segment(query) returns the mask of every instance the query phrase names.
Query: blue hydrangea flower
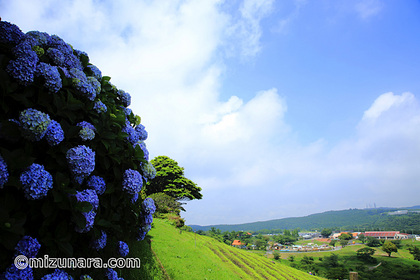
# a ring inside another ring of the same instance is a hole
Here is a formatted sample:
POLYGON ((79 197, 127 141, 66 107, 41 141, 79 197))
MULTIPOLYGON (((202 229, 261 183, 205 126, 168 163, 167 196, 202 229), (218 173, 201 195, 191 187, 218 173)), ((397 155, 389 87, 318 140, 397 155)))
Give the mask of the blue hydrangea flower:
POLYGON ((122 107, 124 111, 125 116, 127 116, 127 117, 132 114, 132 110, 130 108, 122 107))
POLYGON ((8 43, 16 45, 17 44, 25 37, 25 34, 21 31, 19 27, 6 21, 0 21, 0 43, 8 43))
POLYGON ((76 125, 82 128, 79 132, 79 135, 83 141, 91 140, 94 139, 95 135, 96 128, 91 124, 88 122, 84 121, 79 123, 76 125))
POLYGON ((156 209, 156 207, 153 199, 151 198, 147 198, 143 201, 142 205, 143 211, 149 214, 151 214, 155 213, 156 209))
POLYGON ((99 200, 98 196, 95 191, 90 189, 87 189, 82 191, 78 191, 75 195, 76 198, 78 202, 88 202, 92 205, 92 209, 90 211, 82 213, 86 220, 86 223, 84 228, 80 228, 76 227, 76 231, 80 233, 82 233, 87 232, 91 230, 94 224, 94 220, 96 216, 96 212, 95 212, 98 208, 99 204, 99 200))
POLYGON ((33 163, 33 164, 26 169, 21 175, 20 180, 22 184, 25 198, 32 200, 40 199, 46 196, 48 191, 53 188, 53 180, 52 176, 49 172, 45 170, 43 165, 33 163))
POLYGON ((139 140, 142 141, 146 140, 148 136, 147 130, 146 132, 144 125, 140 124, 136 126, 135 131, 137 132, 139 136, 139 140))
POLYGON ((40 62, 37 67, 36 74, 38 76, 42 76, 45 80, 44 85, 48 90, 48 91, 52 93, 56 93, 61 89, 62 85, 62 81, 57 66, 52 66, 48 64, 41 62, 40 62))
POLYGON ((51 38, 51 42, 50 47, 53 48, 57 49, 61 52, 64 57, 64 60, 58 64, 57 62, 57 66, 61 66, 66 68, 69 69, 76 68, 83 71, 83 67, 81 63, 79 58, 75 55, 74 54, 72 47, 59 37, 56 35, 52 35, 51 38))
POLYGON ((77 193, 73 196, 75 196, 78 202, 88 202, 92 205, 92 209, 93 211, 97 210, 97 209, 99 205, 99 199, 97 194, 95 190, 89 189, 88 189, 81 191, 77 191, 77 193))
POLYGON ((73 79, 73 85, 75 88, 76 89, 82 93, 83 95, 84 96, 91 101, 95 101, 94 100, 96 96, 96 92, 95 88, 93 88, 91 84, 87 82, 87 78, 86 81, 81 80, 77 80, 73 79))
POLYGON ((9 176, 7 164, 6 163, 2 156, 0 154, 0 189, 3 188, 3 187, 8 181, 9 176))
POLYGON ((102 101, 98 100, 99 101, 96 101, 93 108, 98 114, 103 113, 107 111, 107 107, 106 106, 102 101))
POLYGON ((87 275, 82 275, 80 278, 80 280, 93 280, 93 278, 91 276, 87 275))
POLYGON ((81 70, 77 68, 71 68, 69 71, 69 73, 72 78, 86 82, 87 81, 87 77, 85 73, 81 70))
POLYGON ((126 138, 126 139, 129 143, 134 144, 139 140, 139 136, 138 134, 132 126, 131 126, 129 121, 126 121, 126 125, 122 128, 122 132, 127 133, 128 135, 126 138))
POLYGON ((93 77, 94 77, 99 81, 101 81, 102 77, 102 72, 94 65, 88 65, 87 67, 91 72, 93 77))
POLYGON ((70 68, 70 75, 72 78, 72 83, 74 88, 79 91, 90 100, 93 102, 98 92, 97 91, 97 85, 93 81, 99 82, 94 78, 90 79, 89 80, 85 73, 81 70, 76 68, 72 68, 71 70, 70 68))
POLYGON ((118 275, 116 271, 110 268, 108 268, 105 275, 106 275, 107 279, 110 280, 125 280, 121 277, 118 277, 118 275))
POLYGON ((94 139, 95 135, 94 131, 86 127, 84 127, 79 131, 79 135, 82 140, 85 141, 91 140, 94 139))
POLYGON ((83 51, 75 49, 74 49, 73 53, 79 58, 82 56, 86 56, 89 60, 89 57, 87 53, 83 51))
POLYGON ((36 45, 36 40, 33 38, 29 36, 24 36, 22 40, 12 49, 12 52, 16 58, 23 57, 35 53, 33 49, 36 45))
POLYGON ((8 280, 15 280, 19 279, 32 280, 34 279, 32 267, 31 269, 29 266, 24 269, 18 269, 13 263, 6 271, 3 275, 0 274, 1 279, 8 280))
POLYGON ((75 181, 81 185, 82 181, 92 173, 95 167, 95 152, 88 147, 83 145, 79 145, 79 146, 72 148, 68 150, 66 156, 67 160, 70 170, 74 176, 75 181))
POLYGON ((151 225, 153 221, 153 217, 151 213, 148 213, 144 215, 143 218, 143 224, 146 225, 151 225))
POLYGON ((139 197, 139 194, 137 193, 135 193, 131 199, 131 203, 133 204, 136 203, 139 197))
POLYGON ((53 35, 49 38, 51 38, 50 47, 54 47, 58 49, 63 53, 64 53, 68 54, 73 53, 73 48, 62 39, 58 36, 57 35, 53 35))
POLYGON ((27 139, 33 141, 38 141, 42 139, 46 133, 51 120, 48 114, 42 112, 32 108, 30 108, 21 112, 19 118, 19 122, 21 126, 23 136, 27 139))
POLYGON ((78 123, 75 125, 83 128, 85 128, 85 127, 90 129, 94 131, 96 131, 96 129, 94 125, 86 121, 83 121, 78 123))
POLYGON ((81 62, 78 57, 71 53, 72 54, 65 54, 64 68, 65 67, 69 69, 76 68, 82 70, 83 70, 83 67, 81 62))
POLYGON ((107 236, 106 232, 102 230, 101 232, 101 236, 97 239, 94 239, 91 243, 91 247, 97 251, 101 250, 102 249, 106 246, 107 242, 107 236))
POLYGON ((106 188, 106 184, 104 179, 102 177, 94 175, 92 175, 87 181, 86 183, 88 187, 96 191, 97 195, 101 195, 105 192, 106 188))
POLYGON ((124 257, 128 255, 129 251, 129 246, 127 245, 128 244, 122 241, 119 241, 118 244, 118 250, 120 255, 124 257))
POLYGON ((137 236, 136 240, 139 241, 145 240, 144 239, 147 234, 147 232, 146 232, 141 229, 140 229, 137 236))
POLYGON ((32 258, 36 257, 41 246, 41 245, 36 238, 32 238, 31 236, 26 235, 18 242, 15 248, 15 252, 14 257, 18 256, 19 255, 23 255, 27 257, 28 258, 32 258))
POLYGON ((138 241, 144 240, 144 239, 147 234, 151 229, 151 225, 143 225, 143 226, 139 228, 138 234, 136 240, 137 238, 137 242, 138 241))
POLYGON ((57 145, 64 140, 64 132, 60 124, 54 120, 51 120, 50 124, 48 127, 45 137, 47 141, 50 146, 54 146, 57 145))
POLYGON ((48 48, 46 52, 47 56, 50 58, 52 63, 59 66, 63 67, 64 65, 65 57, 63 53, 59 50, 55 48, 48 48))
POLYGON ((96 94, 100 94, 101 90, 101 85, 100 83, 95 77, 91 76, 87 76, 87 80, 88 82, 94 90, 95 90, 96 94))
POLYGON ((145 143, 143 142, 139 144, 141 145, 140 146, 144 154, 144 159, 147 161, 149 161, 149 151, 148 151, 145 143))
POLYGON ((17 47, 13 50, 16 56, 16 60, 11 60, 7 66, 6 69, 10 76, 17 80, 19 84, 26 86, 29 85, 33 82, 37 64, 39 60, 38 56, 35 51, 32 50, 32 46, 30 45, 29 40, 22 40, 17 47))
POLYGON ((85 233, 91 230, 93 227, 96 215, 96 212, 94 211, 87 211, 89 212, 84 212, 82 213, 86 220, 86 224, 84 228, 80 228, 76 227, 75 230, 76 232, 81 233, 85 233))
POLYGON ((41 280, 68 280, 72 279, 70 275, 64 271, 59 269, 55 269, 55 270, 53 273, 46 275, 41 278, 41 280))
POLYGON ((147 161, 149 161, 149 153, 146 147, 146 145, 143 141, 139 141, 137 142, 133 145, 134 149, 138 144, 142 150, 144 154, 144 159, 147 161))
POLYGON ((126 92, 123 90, 118 90, 117 93, 117 95, 119 99, 125 107, 128 107, 131 103, 131 98, 130 94, 126 92))
POLYGON ((43 47, 49 46, 51 42, 51 38, 48 33, 44 32, 36 31, 30 31, 25 34, 35 39, 36 41, 36 45, 43 47))
POLYGON ((69 70, 67 68, 58 66, 58 67, 63 73, 63 78, 67 78, 70 79, 71 77, 69 70))
POLYGON ((130 169, 126 169, 124 173, 123 178, 122 188, 127 192, 132 195, 136 193, 140 192, 143 185, 143 182, 141 174, 138 171, 130 169))
POLYGON ((147 182, 147 180, 151 180, 155 178, 156 174, 156 170, 152 163, 151 162, 143 163, 142 161, 141 165, 141 169, 143 173, 144 178, 145 178, 147 182))

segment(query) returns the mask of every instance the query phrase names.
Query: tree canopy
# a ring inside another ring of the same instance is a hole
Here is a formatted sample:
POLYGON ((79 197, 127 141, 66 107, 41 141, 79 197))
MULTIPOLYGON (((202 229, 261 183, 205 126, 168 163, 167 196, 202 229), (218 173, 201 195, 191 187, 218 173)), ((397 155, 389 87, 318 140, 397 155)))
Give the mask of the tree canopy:
POLYGON ((387 253, 388 253, 389 258, 390 257, 392 252, 397 252, 398 250, 397 246, 393 243, 389 241, 386 241, 382 246, 382 250, 387 253))
POLYGON ((411 255, 412 254, 414 258, 414 260, 420 261, 420 248, 415 246, 410 246, 408 249, 411 255))
POLYGON ((150 161, 156 169, 156 174, 155 178, 147 182, 146 191, 147 195, 158 193, 162 192, 168 195, 177 199, 185 199, 189 200, 202 198, 201 188, 189 179, 184 177, 184 168, 179 166, 176 161, 166 156, 159 156, 150 161))
POLYGON ((326 238, 327 238, 332 234, 332 230, 328 228, 324 228, 321 232, 321 235, 326 238))

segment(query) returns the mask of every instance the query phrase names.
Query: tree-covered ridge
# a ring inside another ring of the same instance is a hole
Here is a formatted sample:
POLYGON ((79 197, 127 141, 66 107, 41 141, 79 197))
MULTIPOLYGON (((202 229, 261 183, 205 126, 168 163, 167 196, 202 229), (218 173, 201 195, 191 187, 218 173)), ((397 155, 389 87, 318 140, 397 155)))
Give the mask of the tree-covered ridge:
POLYGON ((150 229, 155 208, 152 199, 145 199, 143 187, 153 176, 145 143, 147 133, 138 116, 134 115, 130 108, 131 95, 110 83, 110 77, 103 76, 100 70, 90 62, 87 54, 75 49, 58 36, 36 31, 24 33, 16 25, 0 20, 0 236, 0 279, 53 279, 72 276, 77 279, 86 273, 97 279, 118 279, 117 272, 113 270, 98 269, 94 270, 73 269, 69 270, 40 270, 28 268, 19 271, 13 264, 13 257, 20 254, 32 257, 47 255, 51 257, 99 257, 105 261, 111 257, 126 257, 129 253, 127 241, 142 240, 150 229))
POLYGON ((388 212, 409 208, 379 208, 375 209, 353 209, 337 211, 331 211, 309 215, 304 217, 297 217, 280 219, 258 222, 233 225, 214 225, 204 226, 190 225, 195 230, 201 230, 205 231, 210 230, 212 226, 223 231, 238 231, 242 230, 247 231, 257 231, 265 233, 278 229, 294 229, 299 228, 302 230, 316 230, 320 231, 325 228, 329 228, 339 230, 353 230, 357 231, 368 230, 394 230, 405 231, 411 233, 411 231, 420 233, 420 214, 414 211, 410 211, 405 215, 388 215, 388 212))

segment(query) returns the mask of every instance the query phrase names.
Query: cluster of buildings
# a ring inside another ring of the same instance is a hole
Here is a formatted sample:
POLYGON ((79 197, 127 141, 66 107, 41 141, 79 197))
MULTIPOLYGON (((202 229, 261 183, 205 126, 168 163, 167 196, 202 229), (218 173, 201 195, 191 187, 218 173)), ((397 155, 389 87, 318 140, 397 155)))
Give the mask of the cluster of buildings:
MULTIPOLYGON (((392 240, 398 240, 415 238, 415 239, 420 241, 420 236, 413 235, 405 233, 401 233, 400 231, 367 231, 365 232, 343 232, 335 233, 331 234, 328 238, 322 238, 318 232, 314 233, 299 233, 299 236, 304 239, 313 239, 319 241, 328 243, 332 240, 339 240, 339 237, 343 234, 351 234, 353 239, 358 239, 362 233, 365 237, 371 237, 379 239, 392 240)), ((289 251, 320 251, 327 250, 331 249, 328 244, 316 245, 318 244, 309 243, 305 245, 284 245, 279 243, 275 243, 270 245, 268 249, 272 250, 289 251)), ((240 248, 245 248, 246 243, 243 243, 239 240, 233 240, 232 246, 240 248)))
POLYGON ((406 239, 413 238, 415 237, 411 235, 406 233, 401 233, 398 231, 368 231, 364 232, 344 232, 336 233, 332 234, 329 238, 332 240, 337 240, 341 234, 345 233, 346 234, 351 234, 353 237, 353 239, 357 239, 360 234, 362 234, 366 237, 373 237, 379 239, 406 239))

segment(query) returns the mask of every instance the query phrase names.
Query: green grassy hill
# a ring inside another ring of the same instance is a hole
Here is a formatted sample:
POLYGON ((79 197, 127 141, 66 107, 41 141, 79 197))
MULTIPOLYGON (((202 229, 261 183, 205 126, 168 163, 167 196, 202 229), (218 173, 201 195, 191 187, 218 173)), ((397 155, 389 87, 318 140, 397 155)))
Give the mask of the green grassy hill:
POLYGON ((163 279, 252 279, 323 279, 308 274, 277 262, 273 262, 266 258, 250 252, 232 247, 217 241, 209 237, 197 235, 191 232, 179 231, 168 220, 158 219, 154 219, 152 230, 150 232, 151 246, 152 250, 157 254, 158 260, 164 268, 164 272, 163 279))

